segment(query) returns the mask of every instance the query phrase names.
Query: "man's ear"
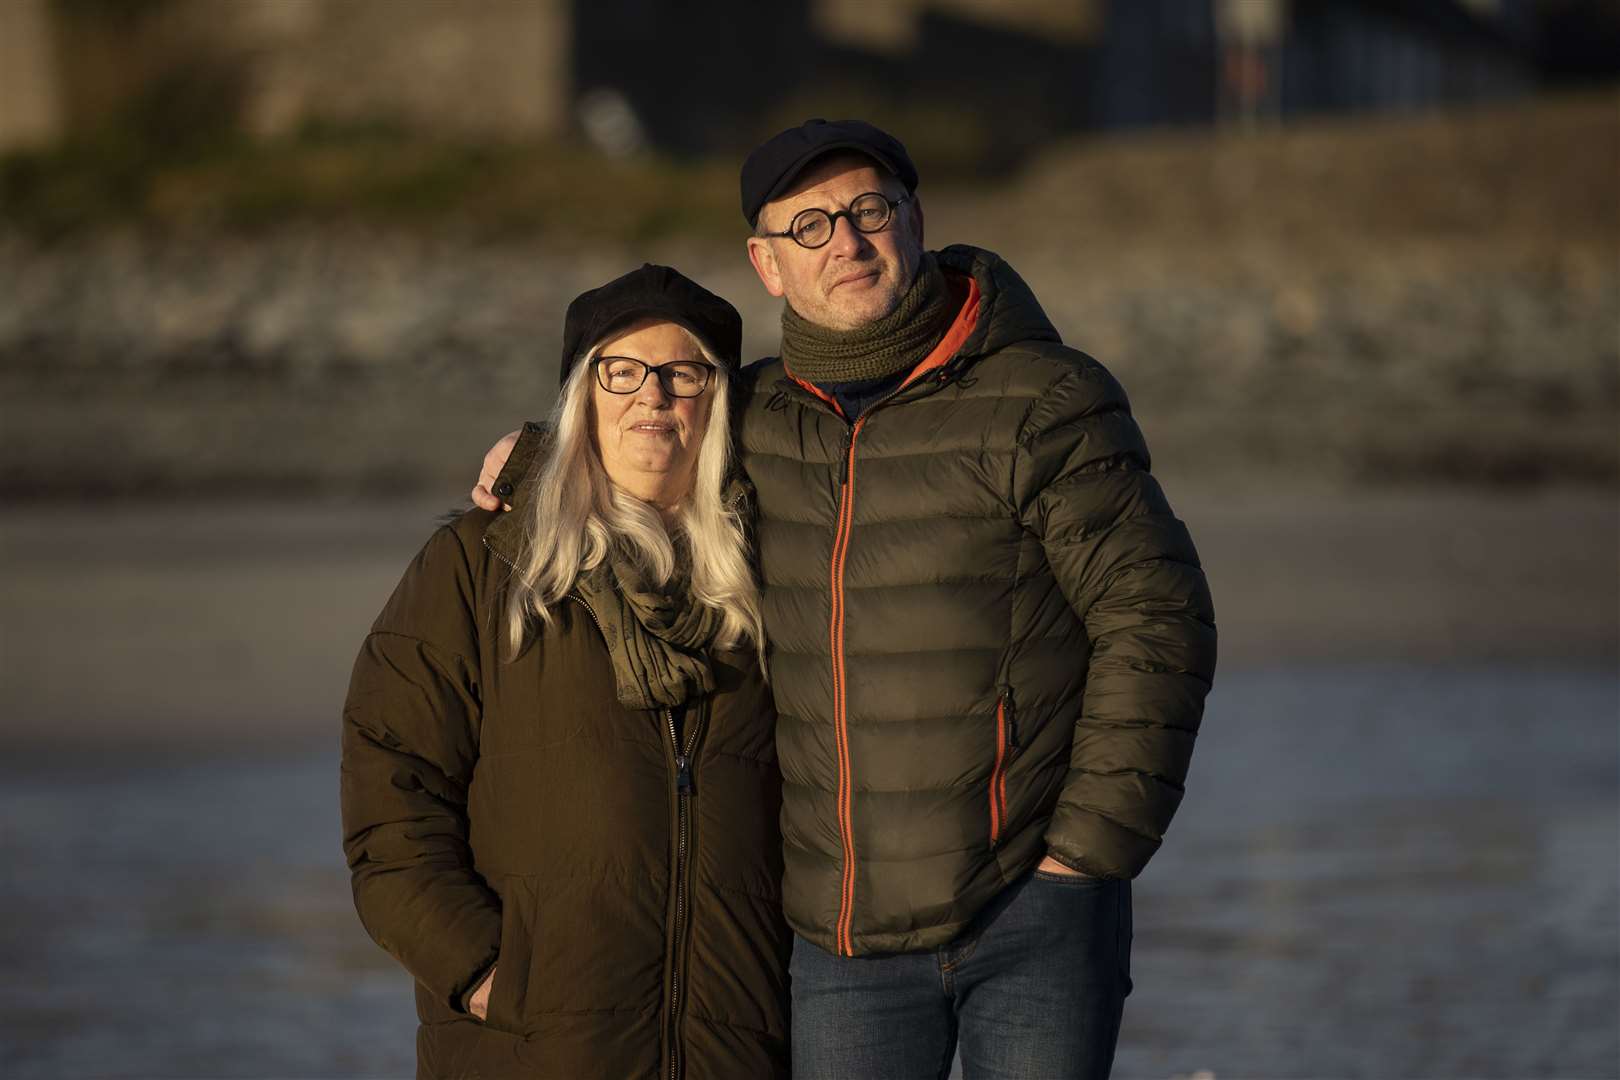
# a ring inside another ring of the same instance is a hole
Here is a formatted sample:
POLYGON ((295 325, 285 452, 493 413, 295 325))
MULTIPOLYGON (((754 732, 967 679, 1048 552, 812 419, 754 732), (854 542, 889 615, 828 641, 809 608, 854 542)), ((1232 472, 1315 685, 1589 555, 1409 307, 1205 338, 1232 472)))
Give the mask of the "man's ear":
POLYGON ((924 214, 922 202, 920 196, 913 195, 910 203, 914 217, 913 225, 918 246, 926 249, 924 238, 924 214))
POLYGON ((784 294, 780 271, 768 240, 760 237, 750 237, 747 241, 747 248, 750 261, 768 294, 779 299, 784 294))

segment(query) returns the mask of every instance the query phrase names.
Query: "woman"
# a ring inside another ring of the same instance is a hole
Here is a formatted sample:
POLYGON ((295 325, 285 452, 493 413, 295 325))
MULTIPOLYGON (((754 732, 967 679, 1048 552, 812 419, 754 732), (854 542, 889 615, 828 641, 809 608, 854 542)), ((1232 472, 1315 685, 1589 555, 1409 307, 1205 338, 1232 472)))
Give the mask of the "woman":
POLYGON ((730 305, 669 268, 648 265, 575 299, 564 323, 563 380, 547 454, 530 475, 529 514, 467 513, 429 539, 375 624, 357 660, 345 709, 342 778, 345 843, 358 911, 369 933, 417 979, 418 1077, 766 1077, 787 1075, 786 929, 780 914, 780 793, 770 697, 762 675, 759 600, 745 552, 743 492, 730 474, 729 390, 740 349, 740 318, 730 305))

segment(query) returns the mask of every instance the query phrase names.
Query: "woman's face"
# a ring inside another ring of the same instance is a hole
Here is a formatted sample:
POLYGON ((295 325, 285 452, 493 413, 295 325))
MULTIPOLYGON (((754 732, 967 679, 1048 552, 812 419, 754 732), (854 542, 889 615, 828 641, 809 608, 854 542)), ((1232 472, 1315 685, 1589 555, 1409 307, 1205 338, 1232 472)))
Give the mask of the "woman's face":
MULTIPOLYGON (((713 377, 698 397, 676 397, 666 392, 656 374, 650 371, 640 388, 632 393, 614 394, 603 388, 598 377, 600 366, 592 375, 594 429, 598 453, 609 479, 629 493, 667 509, 692 491, 698 452, 707 425, 715 384, 713 377)), ((706 362, 700 350, 685 329, 671 322, 643 320, 615 333, 599 350, 600 357, 629 357, 653 366, 674 361, 706 362)))

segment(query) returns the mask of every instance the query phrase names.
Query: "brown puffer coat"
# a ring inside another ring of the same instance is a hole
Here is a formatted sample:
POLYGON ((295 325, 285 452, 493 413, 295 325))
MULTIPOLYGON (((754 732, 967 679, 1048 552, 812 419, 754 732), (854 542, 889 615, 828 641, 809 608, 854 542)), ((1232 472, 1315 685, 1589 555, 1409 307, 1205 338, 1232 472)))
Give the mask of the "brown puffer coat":
POLYGON ((417 980, 419 1077, 755 1078, 787 1075, 787 930, 781 915, 780 776, 774 751, 772 702, 751 654, 715 653, 716 693, 687 709, 681 729, 688 771, 679 770, 669 715, 620 706, 605 643, 587 606, 573 598, 560 608, 557 623, 513 662, 505 659, 499 631, 501 588, 517 550, 518 520, 473 510, 434 534, 412 564, 367 638, 356 663, 343 719, 342 801, 344 838, 358 911, 366 928, 417 980), (486 1024, 461 1011, 462 997, 498 959, 486 1024))

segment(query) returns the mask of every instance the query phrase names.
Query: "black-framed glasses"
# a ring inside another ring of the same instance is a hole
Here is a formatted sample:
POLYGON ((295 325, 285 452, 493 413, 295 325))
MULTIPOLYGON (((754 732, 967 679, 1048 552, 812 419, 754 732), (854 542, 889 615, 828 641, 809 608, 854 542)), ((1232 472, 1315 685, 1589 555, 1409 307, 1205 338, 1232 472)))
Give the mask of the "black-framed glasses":
POLYGON ((833 236, 838 218, 847 218, 855 229, 864 234, 879 233, 891 222, 895 208, 912 198, 909 194, 893 200, 878 192, 868 192, 857 196, 846 209, 832 212, 819 208, 808 208, 795 215, 786 231, 762 234, 769 237, 790 238, 801 247, 815 249, 827 244, 833 236))
POLYGON ((604 390, 616 394, 631 394, 639 390, 644 384, 649 373, 655 373, 663 390, 672 397, 689 398, 699 396, 705 389, 715 368, 707 362, 683 360, 651 365, 635 358, 618 356, 602 356, 595 359, 597 381, 604 390))

